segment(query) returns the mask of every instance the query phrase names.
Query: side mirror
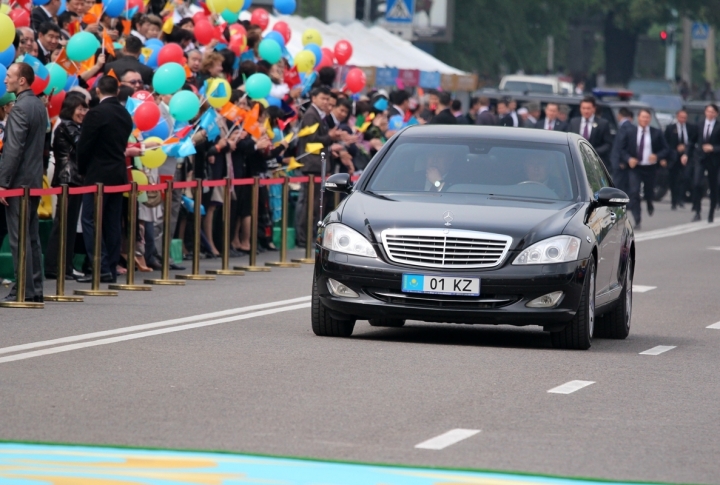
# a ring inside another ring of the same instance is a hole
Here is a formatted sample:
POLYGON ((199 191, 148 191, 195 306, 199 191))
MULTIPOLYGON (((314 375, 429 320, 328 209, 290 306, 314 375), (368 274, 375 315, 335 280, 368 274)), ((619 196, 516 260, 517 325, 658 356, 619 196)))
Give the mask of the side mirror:
POLYGON ((350 174, 344 173, 338 173, 332 175, 327 179, 325 183, 325 187, 328 191, 332 192, 343 193, 347 194, 351 192, 352 186, 351 178, 350 174))
POLYGON ((597 192, 595 201, 598 206, 617 207, 626 206, 629 202, 629 196, 623 191, 613 187, 603 187, 597 192))

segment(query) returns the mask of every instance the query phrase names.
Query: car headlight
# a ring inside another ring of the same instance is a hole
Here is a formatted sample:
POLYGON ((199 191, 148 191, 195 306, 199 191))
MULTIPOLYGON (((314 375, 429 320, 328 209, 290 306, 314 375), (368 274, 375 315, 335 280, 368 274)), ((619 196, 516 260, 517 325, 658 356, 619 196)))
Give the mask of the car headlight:
POLYGON ((517 257, 512 264, 517 265, 546 264, 566 262, 577 260, 581 242, 579 238, 571 236, 557 236, 539 242, 522 251, 517 257))
POLYGON ((356 231, 340 223, 333 223, 326 226, 323 233, 322 246, 331 250, 360 256, 377 258, 377 254, 371 244, 366 238, 356 231))

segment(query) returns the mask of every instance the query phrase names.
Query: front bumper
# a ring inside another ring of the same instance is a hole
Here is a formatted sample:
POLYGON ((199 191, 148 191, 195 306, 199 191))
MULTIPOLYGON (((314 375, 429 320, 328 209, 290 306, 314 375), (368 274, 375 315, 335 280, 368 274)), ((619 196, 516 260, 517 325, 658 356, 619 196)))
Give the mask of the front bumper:
POLYGON ((320 302, 337 318, 350 318, 362 320, 378 317, 385 317, 437 322, 478 324, 540 325, 550 328, 561 328, 574 317, 580 303, 587 260, 548 265, 511 266, 514 255, 510 254, 501 267, 490 269, 454 270, 435 270, 387 263, 379 258, 367 258, 335 252, 318 246, 316 254, 315 275, 320 302), (427 275, 454 275, 481 278, 481 297, 462 297, 431 295, 403 294, 401 290, 402 273, 419 273, 427 275), (555 308, 527 308, 526 303, 553 291, 563 291, 564 295, 555 308), (336 297, 329 292, 327 281, 329 277, 340 282, 359 294, 358 298, 336 297))

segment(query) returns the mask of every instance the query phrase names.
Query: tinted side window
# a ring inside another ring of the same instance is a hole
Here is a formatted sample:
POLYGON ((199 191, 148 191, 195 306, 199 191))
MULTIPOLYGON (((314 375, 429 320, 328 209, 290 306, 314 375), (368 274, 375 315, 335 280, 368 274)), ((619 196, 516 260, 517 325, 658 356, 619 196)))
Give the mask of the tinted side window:
POLYGON ((581 142, 579 146, 584 166, 587 176, 587 182, 593 194, 598 192, 602 187, 606 187, 610 185, 603 168, 591 147, 586 143, 581 142))

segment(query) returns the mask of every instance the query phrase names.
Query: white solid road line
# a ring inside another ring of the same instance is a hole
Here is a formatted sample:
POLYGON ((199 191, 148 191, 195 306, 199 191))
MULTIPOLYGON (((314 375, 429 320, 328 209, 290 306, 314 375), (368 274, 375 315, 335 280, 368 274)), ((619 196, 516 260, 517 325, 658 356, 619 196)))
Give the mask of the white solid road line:
POLYGON ((635 241, 638 242, 657 239, 685 234, 707 229, 710 229, 720 227, 720 225, 713 223, 694 222, 651 231, 643 232, 635 234, 635 241))
POLYGON ((283 307, 275 308, 218 319, 200 322, 178 326, 137 333, 87 342, 55 347, 12 355, 0 358, 0 363, 22 360, 58 353, 96 346, 109 344, 136 339, 197 328, 253 318, 294 310, 309 308, 311 303, 302 303, 283 307))
POLYGON ((713 250, 720 251, 720 247, 707 247, 708 250, 713 250))
POLYGON ((677 347, 675 346, 665 346, 661 345, 639 353, 641 354, 639 355, 651 355, 656 356, 673 349, 677 347))
POLYGON ((713 324, 712 324, 706 327, 706 328, 711 329, 720 329, 720 322, 718 322, 713 324))
POLYGON ((557 387, 551 389, 546 392, 550 393, 565 394, 570 394, 590 385, 595 383, 595 381, 573 380, 557 387))
POLYGON ((23 351, 43 347, 74 342, 108 336, 169 326, 179 324, 238 314, 295 303, 306 302, 310 299, 310 296, 297 298, 241 307, 227 310, 180 318, 120 328, 104 331, 95 332, 49 340, 17 345, 0 349, 0 354, 23 351))
POLYGON ((464 429, 454 429, 440 435, 415 445, 415 448, 422 449, 437 450, 441 450, 451 445, 480 433, 480 430, 464 429))
POLYGON ((633 285, 632 289, 633 293, 644 293, 653 290, 657 288, 656 286, 633 285))

